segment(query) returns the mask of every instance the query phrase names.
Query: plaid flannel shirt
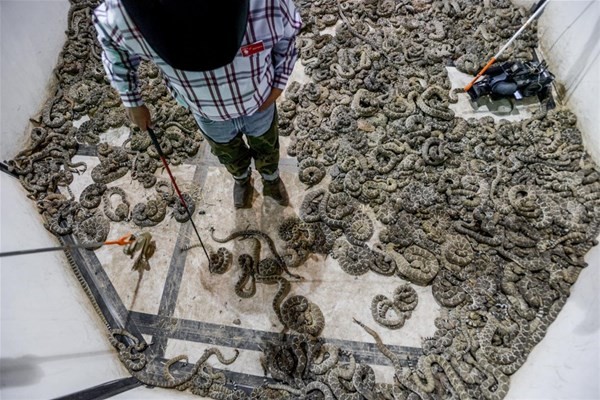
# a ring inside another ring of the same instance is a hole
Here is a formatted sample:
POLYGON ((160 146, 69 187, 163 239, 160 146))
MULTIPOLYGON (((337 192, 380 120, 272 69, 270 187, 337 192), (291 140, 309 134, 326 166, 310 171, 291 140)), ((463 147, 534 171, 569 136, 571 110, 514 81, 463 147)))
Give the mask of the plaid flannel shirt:
MULTIPOLYGON (((253 114, 266 100, 272 88, 284 89, 297 57, 295 38, 301 27, 300 15, 292 0, 251 0, 247 28, 241 47, 262 41, 264 50, 249 56, 243 56, 240 48, 234 60, 228 65, 210 71, 196 72, 175 69, 165 63, 149 45, 135 26, 119 0, 106 0, 93 12, 93 19, 103 51, 102 57, 104 68, 126 107, 135 107, 143 104, 136 70, 141 60, 153 61, 162 72, 166 84, 177 101, 195 113, 210 119, 220 121, 253 114)), ((194 40, 182 36, 181 40, 194 40)))

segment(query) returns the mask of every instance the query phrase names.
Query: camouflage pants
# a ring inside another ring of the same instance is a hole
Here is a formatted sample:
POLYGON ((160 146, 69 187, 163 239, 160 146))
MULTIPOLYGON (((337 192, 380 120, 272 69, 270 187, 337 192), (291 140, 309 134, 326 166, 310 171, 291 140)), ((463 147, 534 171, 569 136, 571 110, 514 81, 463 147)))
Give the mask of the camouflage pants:
POLYGON ((233 139, 226 143, 219 143, 209 137, 210 133, 210 126, 201 126, 201 130, 210 146, 212 152, 226 168, 233 177, 241 180, 247 178, 250 168, 251 160, 254 159, 255 167, 265 180, 272 180, 278 177, 279 152, 278 127, 277 113, 275 108, 271 123, 266 132, 258 135, 250 135, 239 132, 233 139))

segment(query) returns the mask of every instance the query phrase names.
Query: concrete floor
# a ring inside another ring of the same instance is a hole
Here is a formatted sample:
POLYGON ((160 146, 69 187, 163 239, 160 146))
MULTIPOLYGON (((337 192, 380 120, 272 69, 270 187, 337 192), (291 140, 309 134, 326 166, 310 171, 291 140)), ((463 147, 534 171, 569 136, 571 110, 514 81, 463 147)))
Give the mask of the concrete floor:
MULTIPOLYGON (((260 384, 263 378, 260 363, 260 343, 268 332, 279 332, 281 328, 270 304, 276 287, 260 285, 254 298, 241 300, 232 292, 237 273, 233 268, 223 275, 213 275, 208 272, 206 259, 200 247, 190 250, 181 261, 177 247, 196 240, 189 223, 181 225, 168 217, 160 226, 144 229, 152 234, 158 245, 157 252, 150 262, 152 268, 141 277, 131 269, 132 261, 116 247, 105 247, 95 252, 126 308, 132 310, 131 318, 141 325, 147 342, 164 346, 165 358, 187 353, 192 363, 206 347, 217 345, 227 355, 244 343, 238 361, 226 368, 260 384), (151 317, 159 313, 173 318, 151 317)), ((543 341, 533 351, 527 362, 513 377, 508 398, 520 399, 529 398, 598 398, 600 394, 595 376, 598 370, 599 352, 598 272, 600 264, 600 251, 596 247, 588 256, 589 267, 584 270, 573 289, 573 295, 543 341)), ((232 210, 231 181, 205 146, 191 164, 172 167, 181 189, 197 193, 197 210, 195 222, 206 243, 213 248, 220 246, 210 239, 209 227, 216 227, 215 234, 222 238, 234 229, 259 228, 276 237, 275 229, 282 217, 296 214, 306 189, 297 179, 295 161, 284 152, 288 138, 282 138, 282 172, 291 200, 291 207, 284 208, 262 197, 260 179, 255 175, 254 207, 250 210, 232 210)), ((320 306, 327 320, 322 337, 357 351, 373 340, 352 322, 352 316, 370 322, 368 304, 374 294, 391 292, 401 281, 368 274, 357 279, 343 272, 334 259, 315 256, 295 272, 305 277, 303 281, 293 283, 291 294, 303 294, 320 306)), ((14 315, 7 324, 10 304, 22 311, 24 307, 35 313, 39 307, 24 306, 33 300, 44 303, 38 287, 48 280, 47 269, 35 272, 35 265, 57 264, 59 269, 64 269, 64 256, 54 260, 42 256, 37 259, 3 261, 2 275, 3 323, 3 369, 8 359, 23 360, 22 351, 31 347, 41 320, 37 320, 27 336, 22 336, 18 315, 14 315), (28 290, 17 290, 13 283, 25 279, 30 283, 28 290), (35 275, 24 276, 26 270, 35 275)), ((433 320, 439 311, 429 288, 415 287, 419 296, 419 304, 401 331, 380 330, 383 340, 408 356, 419 350, 421 338, 434 333, 433 320)), ((3 197, 2 207, 3 227, 2 251, 19 248, 26 239, 7 234, 7 227, 15 226, 17 219, 11 222, 7 205, 16 203, 3 197)), ((132 205, 154 194, 154 189, 143 189, 127 176, 114 183, 127 191, 132 205)), ((138 388, 116 397, 125 399, 170 397, 175 393, 157 389, 138 388)), ((393 372, 384 358, 377 356, 374 349, 372 361, 378 380, 390 383, 393 372)), ((76 196, 91 180, 89 173, 97 161, 92 157, 77 156, 88 163, 88 172, 76 178, 71 188, 76 196)), ((131 223, 112 224, 110 237, 118 237, 128 232, 136 232, 140 229, 131 223)), ((490 115, 482 110, 473 110, 469 103, 458 103, 456 110, 466 117, 490 115)), ((101 324, 91 323, 83 335, 89 339, 80 343, 86 346, 91 337, 105 334, 101 324)), ((45 398, 19 392, 18 387, 8 390, 3 382, 3 398, 45 398)), ((124 140, 124 131, 113 131, 105 137, 115 146, 124 140)), ((114 361, 104 368, 107 373, 127 374, 114 361)), ((79 305, 88 318, 97 319, 83 297, 79 305)), ((106 342, 96 352, 103 357, 115 357, 106 342)), ((533 106, 518 106, 515 118, 526 117, 533 106)), ((236 241, 228 244, 235 254, 243 250, 244 243, 236 241)), ((455 85, 461 85, 466 78, 449 71, 455 85)), ((61 292, 71 298, 70 291, 80 292, 73 277, 71 288, 61 292)), ((61 345, 49 345, 50 354, 62 354, 61 345)), ((82 318, 70 311, 70 320, 80 326, 82 318)), ((75 332, 74 328, 61 321, 62 331, 75 332)), ((51 377, 40 368, 38 381, 51 377)), ((38 217, 28 223, 42 227, 38 217)), ((90 366, 94 377, 99 377, 97 368, 90 366)), ((7 184, 3 181, 3 196, 7 195, 7 184)), ((41 393, 51 393, 47 384, 41 393)), ((93 379, 84 388, 99 382, 93 379)), ((32 247, 45 244, 29 242, 32 247)), ((183 398, 192 396, 177 392, 183 398)), ((89 357, 82 347, 81 354, 89 357)), ((161 177, 168 178, 163 170, 161 177)))
MULTIPOLYGON (((192 249, 182 260, 176 247, 196 239, 188 224, 181 225, 168 219, 157 227, 143 229, 152 233, 158 244, 158 251, 151 261, 152 269, 141 276, 131 270, 132 261, 117 248, 102 248, 97 255, 124 305, 132 311, 131 318, 143 325, 146 340, 162 346, 166 357, 188 353, 191 363, 213 342, 225 343, 228 335, 241 335, 230 339, 230 346, 220 345, 226 355, 230 355, 235 343, 247 342, 237 362, 226 369, 262 380, 262 369, 259 364, 260 349, 251 343, 260 343, 264 332, 279 332, 281 328, 270 304, 276 287, 261 285, 253 299, 239 300, 232 291, 237 272, 233 269, 223 275, 210 275, 201 248, 192 249), (159 313, 173 318, 150 318, 159 313), (220 330, 220 338, 208 334, 220 330)), ((2 372, 1 398, 49 398, 94 385, 126 374, 105 338, 105 329, 98 320, 60 254, 5 261, 0 264, 2 280, 2 372), (71 374, 65 385, 59 379, 68 370, 71 374), (67 285, 54 285, 56 279, 66 279, 67 285), (76 367, 68 367, 70 359, 76 367)), ((600 249, 596 246, 586 258, 590 266, 582 272, 565 307, 543 341, 534 349, 525 365, 511 377, 511 390, 507 397, 517 399, 585 399, 600 398, 597 373, 600 369, 600 317, 598 293, 600 260, 600 249)), ((250 227, 261 228, 276 237, 274 228, 283 216, 296 214, 305 189, 296 176, 295 160, 285 154, 286 138, 282 138, 282 172, 291 196, 291 207, 284 209, 269 201, 263 202, 260 183, 255 173, 256 189, 253 210, 233 211, 231 204, 231 181, 204 147, 191 164, 172 168, 182 188, 198 193, 198 207, 205 215, 196 215, 195 220, 205 241, 214 248, 219 245, 209 239, 208 227, 215 226, 217 235, 224 236, 232 230, 250 227)), ((389 293, 400 283, 369 274, 356 279, 345 274, 333 259, 316 256, 296 271, 306 279, 293 283, 292 294, 304 294, 321 307, 327 322, 323 337, 357 350, 365 343, 372 343, 372 339, 350 321, 352 317, 370 321, 368 305, 374 293, 389 293)), ((9 197, 18 188, 2 180, 2 251, 56 244, 33 227, 42 228, 39 216, 20 211, 16 204, 28 206, 22 197, 9 197)), ((384 340, 409 354, 420 346, 420 339, 433 333, 433 319, 440 309, 431 296, 430 288, 418 288, 419 304, 403 328, 396 332, 380 330, 384 340)), ((199 398, 190 394, 141 387, 116 397, 123 399, 180 397, 199 398)), ((132 205, 152 195, 155 189, 145 190, 127 176, 113 184, 127 190, 132 205)), ((78 177, 72 186, 76 195, 91 182, 89 172, 97 162, 94 157, 77 156, 88 163, 88 173, 78 177)), ((485 109, 473 110, 468 102, 460 101, 454 108, 463 118, 485 116, 485 109)), ((112 224, 111 238, 140 230, 134 224, 112 224)), ((374 358, 374 368, 380 381, 391 381, 391 368, 376 363, 386 360, 374 358)), ((118 130, 107 134, 103 138, 116 146, 125 140, 126 132, 118 130)), ((523 105, 510 114, 495 118, 519 119, 528 117, 530 107, 523 105)), ((470 79, 449 71, 455 86, 461 86, 470 79)), ((242 250, 244 243, 229 243, 235 254, 242 250)), ((302 74, 298 70, 295 77, 302 81, 302 74)))
MULTIPOLYGON (((124 305, 131 312, 130 317, 140 328, 146 340, 156 346, 167 359, 185 353, 193 363, 206 348, 217 345, 226 355, 239 348, 240 340, 230 340, 232 336, 243 335, 243 344, 237 362, 225 368, 260 383, 263 372, 260 362, 265 332, 277 333, 283 330, 270 304, 278 287, 269 285, 258 285, 256 296, 243 300, 233 293, 238 274, 237 267, 230 268, 223 276, 208 272, 208 262, 200 247, 181 253, 180 247, 197 241, 190 223, 181 224, 168 217, 159 226, 141 229, 151 233, 158 249, 150 262, 151 270, 141 275, 131 270, 132 260, 117 248, 106 246, 96 251, 97 257, 124 305)), ((210 229, 215 227, 215 236, 222 237, 240 229, 259 229, 269 234, 282 249, 282 243, 277 234, 277 227, 283 218, 296 215, 307 188, 298 180, 296 160, 286 154, 289 138, 281 137, 281 174, 290 196, 290 206, 285 208, 262 196, 262 184, 257 173, 253 174, 255 186, 252 209, 235 210, 232 203, 232 180, 204 143, 197 156, 179 166, 171 166, 181 190, 195 196, 197 210, 194 220, 203 239, 209 249, 215 250, 221 245, 210 238, 210 229)), ((291 295, 303 294, 320 307, 327 323, 321 337, 355 350, 363 343, 373 343, 372 337, 352 322, 352 318, 372 322, 369 306, 374 294, 391 293, 403 280, 369 273, 359 278, 347 275, 331 257, 315 255, 294 272, 303 276, 304 280, 292 282, 291 295)), ((431 293, 431 287, 415 287, 420 299, 418 305, 400 331, 379 329, 383 342, 395 346, 408 357, 418 355, 422 338, 433 335, 435 328, 433 322, 440 310, 431 293)), ((536 102, 521 102, 510 112, 501 112, 484 105, 476 109, 463 94, 459 102, 452 106, 457 115, 465 118, 490 116, 515 120, 528 118, 538 106, 536 102)), ((125 189, 132 207, 138 202, 148 200, 156 193, 154 188, 146 189, 128 175, 110 184, 125 189)), ((90 172, 98 161, 95 157, 78 156, 74 161, 85 161, 88 165, 87 173, 77 176, 71 187, 76 197, 92 181, 90 172)), ((376 354, 370 354, 374 359, 373 367, 379 382, 392 382, 393 370, 385 359, 376 354)), ((112 223, 110 238, 141 230, 132 222, 112 223)), ((128 130, 118 129, 104 134, 102 140, 117 147, 127 138, 128 130)), ((449 67, 449 75, 454 87, 463 87, 471 78, 449 67)), ((243 241, 232 241, 224 245, 236 256, 249 250, 243 241)), ((299 68, 293 77, 302 81, 306 79, 299 68)), ((165 171, 161 171, 159 179, 169 179, 165 171)))
MULTIPOLYGON (((0 260, 1 349, 0 370, 0 399, 44 399, 57 397, 128 375, 106 338, 106 330, 94 312, 61 253, 48 253, 21 257, 13 257, 0 260)), ((600 247, 596 246, 586 257, 589 267, 583 270, 578 280, 572 288, 572 295, 542 342, 535 347, 523 367, 511 377, 511 388, 506 399, 599 399, 600 393, 597 372, 600 368, 600 300, 598 293, 600 278, 600 247)), ((41 219, 29 202, 25 201, 19 182, 0 174, 1 195, 0 208, 1 221, 0 251, 57 245, 54 237, 43 229, 41 219)), ((185 399, 199 399, 191 394, 168 390, 139 387, 114 397, 122 400, 133 399, 161 399, 175 397, 185 399)), ((170 352, 189 351, 191 361, 197 356, 200 345, 172 340, 168 342, 170 352)), ((137 274, 130 271, 130 262, 122 260, 122 275, 135 279, 137 274)), ((150 277, 163 267, 152 261, 152 269, 144 278, 150 277)), ((271 314, 271 307, 263 302, 261 314, 271 314)), ((386 369, 377 368, 378 375, 387 378, 386 369)), ((113 249, 114 257, 121 259, 120 249, 113 249)), ((405 335, 411 320, 398 336, 405 335)), ((201 259, 201 254, 194 254, 193 259, 201 259)), ((263 375, 259 369, 251 373, 263 375)), ((197 288, 196 295, 205 290, 197 288)), ((135 286, 131 283, 130 296, 135 286)), ((257 298, 248 301, 259 303, 257 298)), ((328 325, 335 323, 328 319, 328 325)))
MULTIPOLYGON (((192 321, 223 326, 221 334, 225 336, 232 332, 226 327, 241 328, 250 332, 263 331, 277 333, 283 329, 270 305, 278 287, 271 285, 258 285, 256 295, 249 299, 239 299, 233 291, 238 272, 237 268, 231 268, 223 275, 211 274, 208 270, 208 262, 201 248, 197 247, 183 253, 178 250, 181 245, 198 242, 190 224, 181 224, 168 217, 159 226, 141 229, 151 233, 157 244, 157 249, 150 261, 151 269, 141 276, 131 269, 132 260, 116 248, 107 246, 96 251, 96 255, 126 308, 137 314, 160 315, 164 318, 171 316, 174 326, 160 327, 165 336, 178 337, 182 334, 178 324, 192 321), (167 294, 166 281, 178 281, 177 288, 167 294)), ((232 203, 232 180, 205 145, 193 161, 194 165, 172 166, 172 171, 182 191, 198 193, 196 206, 203 214, 196 213, 194 220, 203 240, 209 249, 215 250, 222 245, 210 239, 210 228, 215 227, 215 236, 224 237, 235 231, 243 229, 260 229, 274 238, 279 249, 283 247, 277 235, 277 227, 283 218, 297 214, 301 202, 306 192, 306 186, 298 180, 296 162, 285 153, 287 138, 282 138, 280 171, 290 197, 290 207, 281 207, 270 199, 263 198, 260 177, 254 171, 253 209, 235 210, 232 203)), ((391 293, 403 281, 399 278, 393 279, 370 273, 359 278, 346 274, 331 257, 314 255, 294 272, 305 277, 302 281, 293 282, 290 295, 302 294, 320 306, 327 323, 322 334, 324 338, 345 341, 371 342, 372 338, 351 321, 353 317, 366 321, 370 320, 370 300, 378 293, 391 293), (344 301, 339 301, 340 292, 345 295, 344 301)), ((439 311, 439 306, 433 298, 430 287, 415 287, 419 296, 419 304, 399 335, 393 330, 382 331, 382 339, 389 344, 417 349, 423 337, 434 335, 435 328, 433 322, 439 311)), ((204 344, 191 340, 168 339, 164 356, 168 358, 183 354, 189 355, 191 361, 197 359, 215 338, 204 337, 204 344)), ((250 375, 261 375, 260 352, 258 348, 254 351, 242 349, 239 359, 227 369, 250 375)), ((128 175, 110 184, 125 189, 132 206, 155 195, 155 188, 145 189, 128 175)), ((75 179, 71 189, 76 197, 92 181, 89 173, 97 161, 94 157, 81 157, 76 159, 88 163, 88 171, 75 179)), ((110 237, 119 237, 130 232, 139 232, 140 228, 131 222, 111 223, 110 237)), ((250 251, 243 241, 232 241, 224 245, 235 255, 250 251)), ((380 366, 376 369, 381 380, 391 382, 393 368, 380 366)), ((109 143, 118 145, 123 139, 114 132, 109 143)), ((164 170, 159 178, 169 179, 164 170)), ((223 347, 224 354, 232 349, 223 347)), ((257 346, 261 345, 257 336, 257 346)))

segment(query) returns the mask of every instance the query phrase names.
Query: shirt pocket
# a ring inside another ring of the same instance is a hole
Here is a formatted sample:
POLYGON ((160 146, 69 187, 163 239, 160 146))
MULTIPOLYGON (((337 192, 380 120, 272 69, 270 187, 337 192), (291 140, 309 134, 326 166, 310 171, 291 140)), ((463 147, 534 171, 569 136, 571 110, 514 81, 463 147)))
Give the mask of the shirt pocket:
POLYGON ((237 82, 242 92, 255 89, 259 87, 269 72, 269 68, 272 68, 271 53, 270 55, 271 49, 265 49, 256 53, 245 56, 243 56, 241 48, 231 64, 237 78, 237 82))

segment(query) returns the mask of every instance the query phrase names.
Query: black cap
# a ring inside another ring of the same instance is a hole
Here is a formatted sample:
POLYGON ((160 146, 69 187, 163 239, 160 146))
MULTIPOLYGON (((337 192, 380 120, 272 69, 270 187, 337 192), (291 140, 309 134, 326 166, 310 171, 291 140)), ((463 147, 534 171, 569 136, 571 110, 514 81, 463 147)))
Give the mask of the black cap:
POLYGON ((232 62, 240 48, 246 30, 249 7, 249 0, 121 0, 127 12, 145 39, 155 52, 167 63, 174 68, 189 71, 208 71, 224 66, 232 62))

